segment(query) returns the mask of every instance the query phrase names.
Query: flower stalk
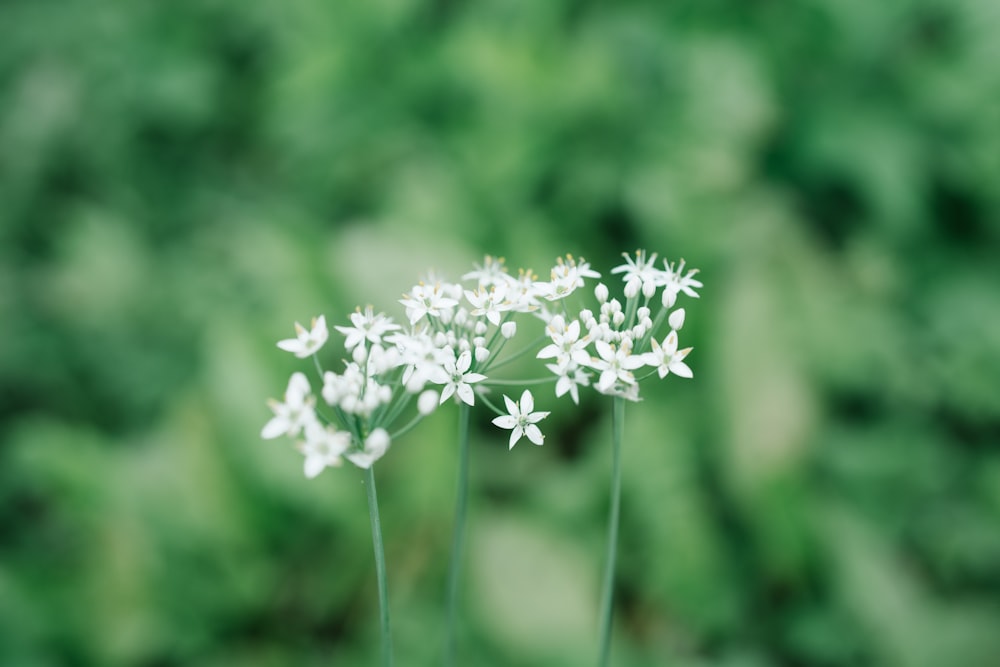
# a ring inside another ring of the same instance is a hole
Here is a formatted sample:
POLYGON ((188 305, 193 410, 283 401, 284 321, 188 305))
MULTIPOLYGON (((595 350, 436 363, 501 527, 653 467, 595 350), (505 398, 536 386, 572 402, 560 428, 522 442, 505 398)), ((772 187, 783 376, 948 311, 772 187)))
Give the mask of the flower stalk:
POLYGON ((457 619, 458 595, 464 540, 464 530, 466 521, 468 494, 469 438, 470 406, 464 403, 459 403, 459 429, 458 444, 459 454, 456 489, 456 502, 451 557, 447 593, 447 626, 444 664, 448 667, 455 665, 457 635, 457 619))
POLYGON ((382 662, 383 667, 391 667, 393 663, 387 580, 385 559, 373 465, 365 469, 364 483, 366 487, 375 561, 380 613, 380 627, 382 662))
POLYGON ((624 426, 624 410, 625 398, 616 395, 613 399, 612 422, 612 479, 610 495, 610 503, 607 547, 603 580, 599 622, 599 667, 607 667, 610 653, 611 634, 613 613, 614 583, 620 511, 621 485, 621 454, 624 426))

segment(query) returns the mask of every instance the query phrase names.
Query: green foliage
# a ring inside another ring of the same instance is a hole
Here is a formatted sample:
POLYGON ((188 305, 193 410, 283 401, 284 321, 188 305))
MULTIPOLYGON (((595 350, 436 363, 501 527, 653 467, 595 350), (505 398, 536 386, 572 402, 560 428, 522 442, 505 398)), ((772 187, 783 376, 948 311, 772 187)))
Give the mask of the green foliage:
MULTIPOLYGON (((668 380, 627 411, 619 591, 613 661, 615 665, 988 665, 1000 654, 1000 290, 1000 76, 995 39, 1000 13, 990 0, 723 2, 292 2, 51 3, 12 0, 0 11, 0 665, 144 666, 373 664, 379 647, 374 573, 361 473, 343 468, 306 482, 296 453, 257 436, 268 415, 263 399, 279 394, 296 363, 272 344, 315 313, 338 321, 359 303, 399 314, 394 300, 430 267, 454 275, 486 252, 541 271, 568 251, 607 271, 622 252, 644 247, 703 269, 704 298, 689 305, 686 332, 694 381, 668 380)), ((469 545, 460 654, 471 665, 579 665, 593 659, 610 464, 610 402, 588 397, 580 409, 536 391, 540 409, 553 409, 546 447, 507 448, 484 414, 474 417, 469 545)), ((454 478, 455 411, 445 409, 395 445, 378 470, 399 665, 436 664, 443 642, 443 605, 454 478)))

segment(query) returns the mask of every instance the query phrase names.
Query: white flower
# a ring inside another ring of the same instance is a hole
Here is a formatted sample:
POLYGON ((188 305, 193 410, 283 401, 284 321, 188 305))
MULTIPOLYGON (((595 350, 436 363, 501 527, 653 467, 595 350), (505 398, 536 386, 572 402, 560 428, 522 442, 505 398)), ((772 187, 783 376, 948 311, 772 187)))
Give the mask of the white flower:
POLYGON ((445 296, 442 286, 439 282, 432 287, 424 284, 419 284, 413 288, 409 294, 405 294, 400 303, 405 306, 407 315, 412 326, 414 324, 426 315, 440 317, 449 309, 459 304, 456 299, 445 296))
POLYGON ((636 250, 634 261, 628 253, 622 253, 626 260, 626 264, 618 266, 611 270, 611 274, 624 273, 623 279, 626 283, 624 291, 626 297, 631 298, 635 297, 641 289, 646 298, 652 297, 655 292, 657 286, 663 282, 663 272, 655 268, 654 263, 658 254, 654 253, 646 260, 645 250, 636 250))
POLYGON ((597 389, 603 393, 614 388, 617 382, 629 385, 635 384, 635 379, 631 371, 641 367, 647 363, 643 355, 631 355, 631 345, 623 344, 616 348, 604 341, 598 339, 594 344, 600 358, 591 360, 590 367, 602 372, 597 384, 597 389))
POLYGON ((283 435, 296 436, 308 424, 316 419, 313 405, 314 400, 310 395, 310 385, 305 375, 300 372, 296 372, 291 377, 285 395, 285 402, 281 403, 272 399, 267 402, 274 415, 261 430, 261 438, 272 439, 283 435))
POLYGON ((537 353, 536 358, 543 359, 556 358, 557 364, 564 365, 572 360, 580 364, 589 364, 590 358, 585 349, 590 339, 586 335, 580 338, 581 326, 579 320, 573 320, 567 327, 561 315, 553 316, 546 330, 552 342, 537 353))
POLYGON ((325 467, 334 467, 342 465, 342 456, 350 446, 351 440, 350 434, 344 431, 337 431, 330 427, 323 427, 317 420, 306 425, 305 430, 305 441, 299 444, 299 449, 305 455, 304 470, 305 476, 310 479, 315 478, 325 467))
POLYGON ((350 350, 361 344, 366 340, 373 344, 380 344, 384 334, 390 331, 400 329, 399 325, 393 323, 391 319, 382 313, 375 315, 372 306, 367 306, 363 314, 359 309, 349 316, 354 327, 335 326, 336 329, 347 337, 344 343, 345 349, 350 350))
POLYGON ((559 377, 556 384, 555 392, 557 397, 561 397, 568 392, 575 404, 579 404, 579 386, 589 386, 589 382, 590 374, 585 371, 572 361, 567 364, 547 364, 546 368, 559 377))
POLYGON ((517 278, 507 276, 508 293, 507 298, 512 305, 511 309, 517 312, 530 312, 538 309, 540 303, 538 298, 540 294, 536 275, 531 271, 521 269, 517 278))
POLYGON ((696 298, 700 297, 693 289, 703 287, 702 283, 693 277, 699 272, 695 268, 684 273, 685 263, 683 258, 676 269, 664 260, 665 271, 663 271, 665 288, 662 299, 664 307, 672 308, 680 291, 691 297, 696 298))
POLYGON ((496 259, 491 256, 487 255, 482 266, 474 265, 474 270, 462 276, 462 280, 476 280, 480 286, 486 286, 505 283, 509 276, 505 267, 503 258, 496 259))
POLYGON ((660 346, 654 338, 651 342, 652 351, 643 355, 646 365, 656 368, 661 379, 670 373, 686 378, 693 378, 693 372, 683 360, 693 348, 686 348, 678 351, 678 339, 676 331, 671 331, 660 346))
POLYGON ((394 342, 400 351, 400 359, 406 366, 402 378, 406 390, 411 393, 416 393, 422 390, 427 382, 438 384, 444 384, 448 379, 448 374, 443 370, 443 365, 452 353, 446 348, 439 347, 428 335, 415 333, 410 335, 402 334, 394 335, 394 342))
POLYGON ((357 466, 364 469, 370 468, 375 462, 383 456, 389 447, 390 443, 390 437, 387 431, 382 428, 375 428, 368 436, 365 440, 363 450, 349 453, 345 456, 357 466))
POLYGON ((509 321, 503 323, 501 327, 501 334, 505 339, 509 339, 513 337, 516 333, 517 327, 516 322, 509 321))
POLYGON ((526 389, 522 394, 519 402, 516 403, 504 394, 504 400, 509 414, 500 416, 492 420, 492 423, 501 428, 512 429, 509 444, 510 450, 522 436, 527 436, 530 441, 537 445, 542 445, 544 441, 544 436, 536 424, 551 413, 547 411, 533 412, 534 405, 532 393, 526 389))
POLYGON ((550 282, 536 284, 538 294, 550 301, 562 299, 568 296, 578 288, 584 286, 584 277, 599 278, 600 274, 590 269, 588 263, 582 260, 578 263, 568 254, 565 262, 562 258, 557 258, 557 262, 550 272, 550 282))
POLYGON ((466 290, 464 294, 466 298, 474 308, 469 313, 474 316, 484 316, 495 326, 500 326, 501 313, 512 309, 513 305, 506 299, 507 289, 504 283, 492 285, 488 288, 481 286, 475 291, 466 290))
POLYGON ((305 358, 319 350, 328 339, 328 331, 325 320, 325 316, 321 316, 312 319, 311 330, 307 330, 295 321, 296 338, 282 340, 277 343, 278 348, 294 353, 298 358, 305 358))
POLYGON ((442 404, 455 393, 458 398, 470 406, 474 405, 474 392, 469 384, 485 380, 486 376, 481 374, 468 372, 472 362, 472 356, 469 351, 465 351, 455 360, 449 360, 444 363, 444 370, 448 378, 439 400, 442 404))

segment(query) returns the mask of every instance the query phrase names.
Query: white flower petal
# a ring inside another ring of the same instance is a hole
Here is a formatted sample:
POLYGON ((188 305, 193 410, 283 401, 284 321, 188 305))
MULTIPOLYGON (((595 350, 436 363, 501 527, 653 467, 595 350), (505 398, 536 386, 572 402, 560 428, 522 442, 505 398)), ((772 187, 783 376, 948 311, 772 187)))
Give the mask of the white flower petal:
POLYGON ((275 416, 266 423, 261 432, 262 439, 273 439, 278 437, 287 433, 290 425, 288 420, 283 417, 275 416))
POLYGON ((534 412, 527 416, 526 419, 529 424, 533 424, 538 422, 542 420, 547 417, 551 413, 548 411, 540 411, 538 412, 534 412))
POLYGON ((525 435, 527 435, 528 439, 536 445, 542 445, 544 442, 544 436, 537 425, 530 424, 525 427, 525 435))
POLYGON ((456 386, 456 392, 461 400, 470 406, 474 406, 474 393, 472 389, 468 384, 461 383, 456 386))
POLYGON ((305 457, 304 466, 304 474, 308 479, 312 479, 319 475, 326 466, 326 463, 323 457, 313 455, 305 457))
POLYGON ((676 361, 670 364, 670 369, 676 376, 687 378, 693 378, 693 371, 683 361, 676 361))
POLYGON ((508 429, 514 428, 518 422, 517 418, 511 415, 503 415, 497 417, 492 420, 493 424, 501 428, 508 429))
POLYGON ((533 397, 530 390, 525 389, 520 399, 519 406, 520 412, 522 415, 527 414, 532 412, 534 407, 533 397))
POLYGON ((509 444, 509 449, 512 449, 519 439, 522 437, 523 433, 522 427, 518 423, 513 430, 510 437, 509 444))

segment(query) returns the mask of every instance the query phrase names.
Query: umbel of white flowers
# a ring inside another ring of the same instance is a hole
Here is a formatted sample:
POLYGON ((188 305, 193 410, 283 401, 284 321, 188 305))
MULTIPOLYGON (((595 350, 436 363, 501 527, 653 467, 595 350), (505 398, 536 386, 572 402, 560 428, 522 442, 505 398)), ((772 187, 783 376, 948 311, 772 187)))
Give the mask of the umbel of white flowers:
MULTIPOLYGON (((556 397, 568 394, 578 403, 580 386, 638 401, 637 369, 648 367, 662 378, 669 374, 691 378, 692 372, 684 361, 691 348, 678 349, 678 333, 684 323, 684 309, 671 310, 680 293, 697 298, 695 272, 664 262, 662 269, 654 267, 656 256, 639 251, 610 273, 623 273, 625 304, 610 298, 609 288, 601 282, 594 291, 596 306, 571 317, 565 300, 585 286, 585 279, 601 277, 584 259, 559 258, 544 282, 529 270, 509 275, 502 261, 490 257, 462 278, 464 285, 431 278, 416 284, 401 299, 408 324, 406 328, 370 306, 350 314, 350 326, 334 326, 345 338, 341 372, 323 371, 317 354, 330 338, 324 315, 313 319, 309 330, 295 322, 296 337, 278 342, 278 347, 300 358, 313 357, 322 380, 320 408, 307 377, 299 371, 291 376, 283 401, 268 401, 274 414, 261 431, 262 438, 291 437, 304 457, 304 472, 310 478, 346 460, 366 469, 385 454, 392 441, 450 398, 475 406, 477 393, 485 398, 493 367, 505 362, 504 350, 520 331, 514 317, 527 313, 543 322, 550 342, 536 353, 554 375, 556 397), (665 316, 671 330, 660 342, 654 337, 665 316), (410 421, 389 435, 396 421, 408 413, 410 421), (655 316, 648 306, 657 292, 661 292, 655 316)), ((492 421, 500 428, 511 429, 510 448, 523 436, 539 446, 545 441, 538 424, 550 412, 534 410, 534 396, 526 389, 517 402, 504 395, 507 412, 492 421)))
POLYGON ((685 271, 683 259, 677 268, 664 260, 663 269, 655 268, 656 253, 648 256, 640 249, 634 257, 625 254, 626 263, 611 270, 612 274, 623 274, 625 305, 611 296, 608 286, 600 282, 595 289, 596 309, 583 308, 575 318, 557 314, 549 320, 546 331, 551 342, 537 353, 539 359, 553 359, 545 367, 556 376, 556 396, 569 393, 575 403, 579 403, 579 388, 589 386, 593 371, 599 376, 594 387, 600 393, 621 396, 631 400, 639 400, 639 385, 635 372, 647 366, 662 379, 671 373, 689 379, 694 375, 684 360, 693 348, 679 349, 678 332, 684 325, 685 309, 673 309, 680 293, 697 298, 696 288, 702 288, 702 283, 694 278, 698 270, 685 271), (655 337, 665 317, 671 330, 660 342, 655 337), (658 310, 655 314, 650 307, 651 303, 658 310))

